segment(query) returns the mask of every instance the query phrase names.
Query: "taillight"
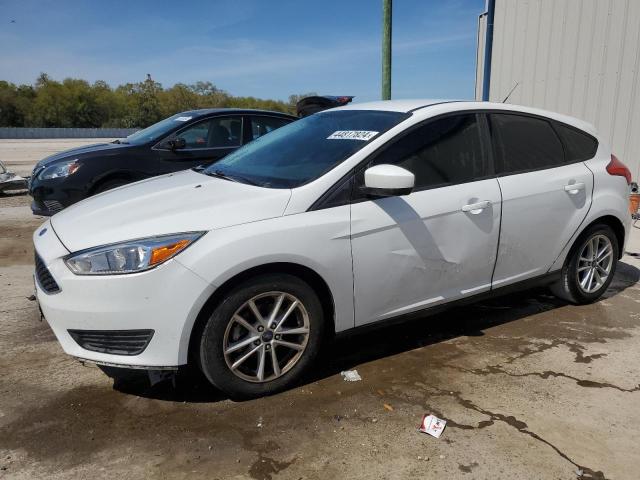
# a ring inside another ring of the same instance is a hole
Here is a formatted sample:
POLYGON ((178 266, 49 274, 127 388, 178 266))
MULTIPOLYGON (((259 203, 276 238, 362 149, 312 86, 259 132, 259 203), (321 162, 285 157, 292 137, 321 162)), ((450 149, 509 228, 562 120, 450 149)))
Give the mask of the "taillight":
POLYGON ((628 184, 631 184, 632 179, 630 171, 625 164, 620 161, 616 156, 612 154, 610 163, 607 165, 606 169, 609 174, 615 176, 621 176, 625 177, 628 184))

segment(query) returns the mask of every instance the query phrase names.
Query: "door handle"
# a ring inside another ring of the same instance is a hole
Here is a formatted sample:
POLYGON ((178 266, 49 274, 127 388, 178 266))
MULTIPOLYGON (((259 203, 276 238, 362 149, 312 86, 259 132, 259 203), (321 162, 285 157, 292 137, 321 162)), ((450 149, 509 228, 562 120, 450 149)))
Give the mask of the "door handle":
POLYGON ((487 200, 488 201, 483 201, 471 204, 469 204, 462 206, 461 210, 464 212, 468 212, 472 214, 478 214, 482 212, 482 210, 491 206, 491 202, 487 200))
POLYGON ((573 184, 569 184, 564 186, 564 190, 570 194, 574 195, 578 193, 580 191, 585 189, 585 184, 583 183, 575 183, 573 184))

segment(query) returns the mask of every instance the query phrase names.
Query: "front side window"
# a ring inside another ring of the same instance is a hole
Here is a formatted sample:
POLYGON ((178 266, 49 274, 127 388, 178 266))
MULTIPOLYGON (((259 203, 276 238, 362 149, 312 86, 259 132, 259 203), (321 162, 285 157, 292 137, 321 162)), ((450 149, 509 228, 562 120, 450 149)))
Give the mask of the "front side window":
POLYGON ((185 149, 206 148, 208 144, 210 120, 206 120, 188 127, 175 135, 185 140, 185 149))
POLYGON ((543 119, 515 114, 490 114, 490 121, 494 147, 497 174, 512 174, 547 168, 552 168, 564 164, 564 153, 562 144, 549 122, 543 119))
POLYGON ((487 161, 487 156, 483 145, 479 121, 477 114, 459 114, 433 120, 415 129, 383 150, 369 165, 392 164, 405 168, 415 175, 415 189, 417 190, 469 182, 487 177, 490 173, 487 161))
POLYGON ((185 149, 214 148, 236 147, 240 146, 242 134, 242 117, 216 117, 199 122, 177 132, 175 136, 185 139, 185 149))
POLYGON ((264 135, 289 123, 291 121, 284 118, 261 116, 251 116, 251 123, 252 141, 264 135))
POLYGON ((350 110, 323 112, 295 121, 249 143, 202 171, 203 174, 229 177, 239 181, 271 188, 294 188, 316 179, 342 162, 380 135, 410 116, 406 113, 385 111, 350 110))

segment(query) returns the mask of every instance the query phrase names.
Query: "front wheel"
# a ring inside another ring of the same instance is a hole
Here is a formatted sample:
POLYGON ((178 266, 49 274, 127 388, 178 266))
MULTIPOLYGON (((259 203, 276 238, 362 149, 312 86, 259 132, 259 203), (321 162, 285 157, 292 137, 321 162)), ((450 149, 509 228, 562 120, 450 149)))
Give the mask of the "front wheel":
POLYGON ((292 386, 317 356, 323 336, 324 324, 323 311, 318 297, 307 283, 294 276, 286 274, 270 274, 256 277, 236 287, 214 310, 204 327, 200 343, 200 365, 208 380, 232 398, 242 399, 272 394, 292 386))
POLYGON ((590 303, 598 299, 606 290, 612 281, 617 265, 619 254, 619 247, 616 235, 608 225, 596 224, 585 231, 579 238, 566 261, 561 272, 561 280, 552 287, 552 291, 558 296, 573 303, 580 304, 590 303))

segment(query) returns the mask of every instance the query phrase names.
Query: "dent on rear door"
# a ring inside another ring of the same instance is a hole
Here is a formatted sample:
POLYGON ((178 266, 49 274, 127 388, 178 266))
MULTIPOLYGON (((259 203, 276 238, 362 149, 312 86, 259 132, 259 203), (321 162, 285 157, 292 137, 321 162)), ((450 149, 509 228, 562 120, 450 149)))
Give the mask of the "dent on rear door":
POLYGON ((507 176, 499 178, 503 199, 502 221, 497 261, 492 286, 500 286, 538 276, 548 272, 557 257, 584 220, 590 208, 593 189, 593 174, 582 162, 555 168, 507 176), (573 185, 584 184, 584 188, 573 190, 569 188, 573 185))

